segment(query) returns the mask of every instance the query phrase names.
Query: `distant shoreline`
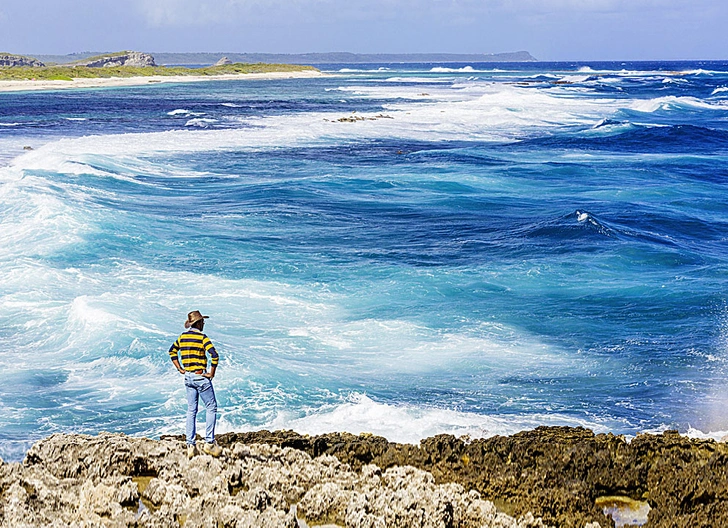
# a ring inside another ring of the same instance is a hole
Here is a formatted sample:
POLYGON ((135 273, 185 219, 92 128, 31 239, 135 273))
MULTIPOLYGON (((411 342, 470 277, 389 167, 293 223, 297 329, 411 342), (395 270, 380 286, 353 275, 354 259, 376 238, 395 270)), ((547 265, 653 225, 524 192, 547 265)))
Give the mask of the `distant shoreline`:
MULTIPOLYGON (((164 52, 148 52, 159 65, 212 65, 223 56, 236 63, 277 63, 306 65, 315 64, 357 64, 455 62, 537 62, 536 58, 527 51, 521 51, 489 54, 483 53, 362 53, 340 52, 306 53, 243 53, 229 51, 225 52, 194 52, 186 53, 164 52)), ((32 54, 33 57, 46 63, 64 64, 94 56, 103 55, 103 52, 95 51, 66 55, 44 54, 32 54)))
POLYGON ((197 76, 191 75, 169 76, 156 75, 152 76, 118 77, 78 78, 70 80, 0 80, 0 92, 35 91, 45 91, 90 88, 141 86, 165 83, 178 83, 227 80, 264 80, 306 78, 322 76, 322 72, 311 70, 301 70, 297 71, 229 74, 197 76))

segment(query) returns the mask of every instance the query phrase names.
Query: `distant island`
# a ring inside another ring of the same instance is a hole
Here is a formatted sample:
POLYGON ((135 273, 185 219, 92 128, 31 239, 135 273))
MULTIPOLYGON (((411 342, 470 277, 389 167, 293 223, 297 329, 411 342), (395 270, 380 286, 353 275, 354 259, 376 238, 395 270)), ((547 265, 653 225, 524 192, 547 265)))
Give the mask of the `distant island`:
POLYGON ((238 80, 286 79, 319 76, 321 72, 312 66, 297 64, 263 63, 245 63, 233 62, 227 57, 218 57, 214 64, 198 67, 176 66, 159 66, 151 54, 133 51, 124 51, 80 57, 76 54, 71 62, 47 64, 37 58, 0 52, 0 92, 19 91, 57 90, 148 85, 152 83, 167 83, 238 80))
POLYGON ((39 81, 70 81, 78 79, 150 77, 179 77, 192 76, 199 77, 259 73, 277 73, 309 71, 319 71, 311 66, 296 64, 264 63, 246 63, 234 62, 227 57, 217 56, 213 65, 196 68, 159 66, 151 54, 133 51, 118 52, 86 56, 80 58, 76 55, 70 55, 75 60, 55 64, 50 61, 48 65, 42 59, 7 53, 0 53, 0 81, 39 81))
MULTIPOLYGON (((157 64, 172 65, 201 66, 214 64, 223 56, 235 63, 296 64, 300 65, 323 64, 409 63, 485 62, 533 62, 537 60, 527 51, 485 54, 424 53, 390 54, 366 54, 342 52, 290 54, 220 52, 222 53, 172 53, 158 52, 152 53, 157 64)), ((67 55, 36 55, 35 58, 45 63, 65 64, 104 54, 96 52, 84 52, 67 55)))

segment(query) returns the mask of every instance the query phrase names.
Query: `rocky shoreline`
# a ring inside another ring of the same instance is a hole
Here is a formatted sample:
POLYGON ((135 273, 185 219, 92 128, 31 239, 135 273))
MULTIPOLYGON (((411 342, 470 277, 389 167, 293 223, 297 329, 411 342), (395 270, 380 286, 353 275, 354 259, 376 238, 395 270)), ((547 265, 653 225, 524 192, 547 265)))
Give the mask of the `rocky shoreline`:
POLYGON ((222 434, 218 438, 224 454, 218 459, 203 455, 187 460, 182 438, 169 436, 156 440, 104 433, 96 437, 81 435, 53 435, 32 446, 23 463, 0 464, 0 527, 34 526, 263 527, 345 526, 350 527, 540 527, 547 526, 589 528, 614 526, 614 521, 603 513, 615 502, 641 504, 649 514, 645 527, 699 527, 728 526, 728 445, 710 440, 693 440, 668 431, 660 435, 640 435, 628 442, 622 436, 596 434, 581 428, 544 427, 510 436, 469 441, 444 434, 423 440, 418 446, 389 442, 380 436, 337 433, 309 437, 289 431, 222 434))

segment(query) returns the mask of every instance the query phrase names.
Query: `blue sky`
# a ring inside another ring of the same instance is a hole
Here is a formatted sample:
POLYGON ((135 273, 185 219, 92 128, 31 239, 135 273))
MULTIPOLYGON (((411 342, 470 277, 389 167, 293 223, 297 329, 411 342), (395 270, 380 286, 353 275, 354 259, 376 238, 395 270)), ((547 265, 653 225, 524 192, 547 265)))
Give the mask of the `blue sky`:
POLYGON ((80 51, 109 51, 127 49, 146 51, 276 52, 289 53, 343 51, 370 53, 444 52, 465 53, 488 53, 527 50, 540 60, 728 59, 728 0, 239 0, 0 0, 0 51, 30 54, 68 53, 80 51))

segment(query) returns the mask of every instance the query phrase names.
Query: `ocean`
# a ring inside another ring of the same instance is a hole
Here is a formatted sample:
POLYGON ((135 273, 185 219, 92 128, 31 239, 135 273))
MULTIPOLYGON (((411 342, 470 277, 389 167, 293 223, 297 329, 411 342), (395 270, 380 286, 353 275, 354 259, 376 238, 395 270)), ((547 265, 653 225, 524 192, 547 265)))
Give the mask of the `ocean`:
POLYGON ((0 385, 0 458, 19 461, 33 442, 52 433, 117 431, 147 437, 184 433, 185 398, 182 380, 166 352, 182 330, 187 311, 199 310, 210 317, 205 329, 221 355, 215 386, 220 408, 217 432, 284 428, 312 434, 334 431, 371 432, 404 443, 441 433, 484 437, 550 425, 581 426, 628 436, 671 429, 695 436, 721 438, 728 424, 728 62, 319 65, 327 76, 305 79, 207 82, 49 92, 0 93, 0 353, 7 382, 0 385))

